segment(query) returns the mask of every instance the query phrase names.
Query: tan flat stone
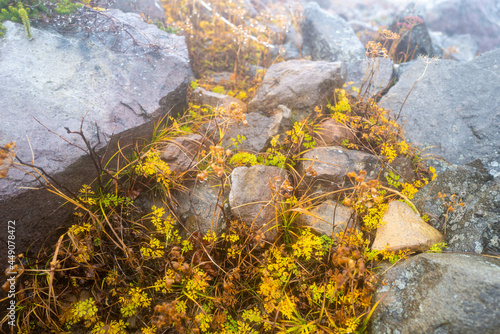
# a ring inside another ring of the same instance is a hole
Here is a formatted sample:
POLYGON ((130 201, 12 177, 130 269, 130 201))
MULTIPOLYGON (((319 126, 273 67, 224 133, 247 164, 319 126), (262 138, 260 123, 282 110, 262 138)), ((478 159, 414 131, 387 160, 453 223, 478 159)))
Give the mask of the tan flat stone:
POLYGON ((434 244, 444 242, 444 238, 442 234, 434 228, 425 222, 404 202, 394 201, 389 204, 389 208, 387 212, 383 217, 384 225, 377 229, 375 240, 372 246, 373 250, 383 250, 389 244, 389 251, 393 251, 408 248, 413 251, 426 251, 434 244))

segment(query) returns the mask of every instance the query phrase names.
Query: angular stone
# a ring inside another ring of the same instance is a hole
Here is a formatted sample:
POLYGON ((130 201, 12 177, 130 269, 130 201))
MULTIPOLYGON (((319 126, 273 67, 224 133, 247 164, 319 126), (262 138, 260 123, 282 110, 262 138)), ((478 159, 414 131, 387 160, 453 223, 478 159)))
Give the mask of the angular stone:
MULTIPOLYGON (((405 135, 407 140, 426 148, 426 153, 434 154, 443 158, 453 165, 459 165, 478 159, 482 160, 489 173, 495 177, 500 176, 500 113, 496 112, 500 103, 500 94, 496 94, 500 89, 500 49, 480 55, 468 63, 461 63, 449 60, 439 60, 428 65, 421 59, 414 61, 401 74, 396 85, 392 87, 380 105, 398 115, 401 109, 400 123, 405 123, 405 135), (425 75, 418 81, 425 70, 425 75), (403 108, 401 107, 406 98, 403 108)), ((438 166, 438 161, 430 161, 442 170, 448 167, 444 164, 438 166)))
POLYGON ((380 171, 381 167, 376 156, 363 152, 351 150, 337 146, 315 148, 307 152, 302 156, 302 160, 299 164, 298 169, 299 175, 304 178, 300 186, 301 191, 305 191, 310 194, 321 195, 325 195, 329 198, 336 198, 335 194, 328 194, 344 187, 346 183, 350 185, 350 181, 346 177, 347 173, 353 171, 358 173, 362 170, 367 171, 366 180, 377 179, 380 171), (313 169, 318 175, 313 176, 309 169, 313 169))
POLYGON ((328 119, 321 123, 320 123, 313 136, 318 145, 324 146, 328 146, 333 145, 337 146, 341 145, 342 141, 346 140, 346 139, 352 142, 355 140, 355 136, 352 131, 349 130, 349 128, 333 119, 328 119))
POLYGON ((219 107, 223 107, 227 110, 231 109, 231 104, 234 103, 246 113, 247 108, 246 104, 240 100, 236 98, 230 96, 209 91, 205 90, 204 88, 198 87, 193 92, 193 97, 194 103, 201 105, 208 105, 214 108, 219 107))
POLYGON ((485 52, 496 49, 500 44, 500 14, 497 0, 443 0, 439 1, 433 1, 419 2, 419 7, 429 28, 436 31, 440 31, 450 36, 457 34, 470 34, 474 41, 477 41, 480 52, 485 52))
POLYGON ((234 169, 231 175, 232 186, 229 196, 229 204, 234 218, 264 233, 267 240, 271 241, 277 236, 276 197, 276 191, 279 191, 281 185, 285 180, 287 176, 286 170, 271 166, 256 165, 251 167, 239 167, 234 169), (276 190, 272 190, 271 186, 275 186, 276 190))
POLYGON ((470 252, 495 255, 500 254, 500 181, 493 179, 484 168, 479 160, 472 163, 457 167, 456 169, 443 172, 437 178, 419 191, 416 195, 414 201, 421 210, 422 214, 427 214, 430 218, 430 224, 445 235, 445 241, 447 245, 447 250, 458 252, 470 252), (446 197, 439 199, 439 193, 448 195, 446 197), (448 210, 450 204, 454 211, 448 210))
MULTIPOLYGON (((79 135, 69 135, 65 128, 78 132, 84 116, 83 133, 106 163, 121 148, 126 155, 136 144, 138 138, 151 138, 156 123, 167 113, 176 114, 185 108, 187 87, 191 73, 184 38, 161 31, 155 26, 144 23, 138 15, 112 10, 103 15, 94 15, 92 24, 104 27, 99 36, 83 34, 61 35, 54 30, 32 27, 34 39, 27 40, 23 25, 7 21, 3 23, 7 28, 5 37, 0 39, 0 80, 3 84, 0 95, 3 106, 0 110, 0 146, 15 140, 17 147, 17 157, 31 163, 32 147, 36 165, 42 168, 70 192, 77 193, 82 184, 91 184, 97 174, 92 160, 81 150, 70 144, 86 148, 79 135), (34 117, 52 131, 66 138, 67 142, 37 123, 34 117), (105 30, 110 23, 125 30, 105 30)), ((56 230, 67 222, 73 211, 72 205, 63 205, 66 201, 43 189, 26 191, 18 187, 42 187, 39 182, 15 169, 11 169, 6 178, 0 182, 0 211, 5 218, 18 221, 16 250, 21 253, 31 244, 37 242, 32 250, 36 253, 42 239, 50 243, 58 239, 56 230)), ((0 263, 6 263, 6 252, 0 252, 0 263)), ((0 243, 5 245, 7 234, 1 234, 0 243)), ((115 161, 107 165, 116 167, 115 161)))
POLYGON ((270 142, 273 136, 284 133, 292 128, 291 111, 287 108, 283 106, 278 107, 279 112, 271 116, 265 116, 258 113, 252 113, 246 114, 247 126, 242 123, 232 124, 228 128, 221 145, 225 147, 230 146, 233 142, 230 138, 237 139, 237 135, 244 136, 247 139, 238 145, 238 150, 241 150, 257 152, 264 152, 270 146, 270 142))
POLYGON ((344 232, 348 228, 357 228, 351 219, 352 213, 351 209, 343 205, 330 200, 328 200, 310 210, 311 215, 306 214, 302 214, 297 218, 297 222, 306 226, 309 226, 315 230, 325 235, 335 239, 335 234, 344 232))
POLYGON ((268 69, 264 77, 263 81, 254 98, 248 103, 248 112, 260 112, 269 115, 274 114, 278 105, 284 105, 296 113, 307 116, 314 111, 315 106, 325 106, 328 98, 332 97, 335 88, 341 88, 344 83, 347 76, 347 72, 345 66, 338 62, 333 63, 329 62, 319 61, 315 62, 306 60, 293 60, 275 64, 268 69))
POLYGON ((200 182, 185 184, 187 190, 174 194, 179 205, 176 210, 181 220, 182 224, 188 235, 198 232, 204 235, 209 231, 213 231, 218 235, 225 225, 224 215, 222 211, 228 195, 229 191, 228 189, 221 190, 221 184, 209 179, 207 182, 200 182))
POLYGON ((459 61, 469 61, 473 59, 478 52, 478 43, 469 34, 448 36, 441 32, 434 32, 430 31, 429 33, 431 37, 434 48, 435 55, 439 55, 444 59, 451 59, 459 61))
POLYGON ((365 59, 365 49, 348 23, 338 15, 329 13, 321 9, 317 3, 311 1, 304 9, 304 20, 301 25, 302 29, 302 35, 304 42, 304 49, 311 55, 313 60, 336 61, 348 62, 365 59))
POLYGON ((376 236, 372 246, 373 250, 385 250, 387 245, 391 246, 387 249, 390 251, 409 249, 413 251, 427 251, 433 244, 444 242, 444 238, 442 234, 434 228, 422 220, 407 203, 397 201, 393 201, 389 203, 389 208, 381 220, 386 223, 376 230, 376 236))
POLYGON ((197 163, 196 157, 202 150, 207 148, 207 143, 203 141, 203 137, 198 134, 193 134, 187 136, 176 138, 163 149, 160 154, 161 159, 168 163, 170 170, 174 172, 183 172, 195 166, 197 163))
POLYGON ((381 93, 393 83, 395 79, 394 72, 394 64, 392 60, 380 57, 376 58, 371 58, 354 62, 348 63, 347 66, 348 75, 346 81, 347 83, 354 82, 346 88, 348 92, 355 96, 360 96, 366 99, 370 98, 375 95, 381 93), (359 93, 352 90, 352 87, 356 87, 360 90, 359 93))
POLYGON ((161 0, 133 0, 135 1, 127 0, 97 0, 97 6, 105 8, 113 8, 118 9, 124 12, 132 12, 140 14, 144 14, 144 18, 145 17, 152 20, 164 20, 166 17, 164 9, 161 0))
POLYGON ((386 272, 379 280, 386 283, 378 287, 372 301, 380 301, 371 318, 371 333, 375 334, 396 333, 473 333, 496 334, 500 326, 500 309, 497 304, 500 299, 500 260, 477 255, 457 254, 420 254, 397 264, 386 272))

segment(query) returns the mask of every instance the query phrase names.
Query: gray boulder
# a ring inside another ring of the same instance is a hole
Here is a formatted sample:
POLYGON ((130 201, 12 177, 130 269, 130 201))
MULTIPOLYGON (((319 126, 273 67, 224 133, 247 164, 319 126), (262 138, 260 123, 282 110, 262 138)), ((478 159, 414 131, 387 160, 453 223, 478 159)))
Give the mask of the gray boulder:
POLYGON ((367 99, 381 93, 392 84, 395 79, 394 74, 394 64, 392 60, 387 58, 380 57, 376 58, 370 58, 349 63, 346 64, 348 73, 346 82, 354 82, 346 88, 353 96, 358 96, 358 93, 354 92, 352 88, 355 87, 360 89, 359 95, 367 99))
POLYGON ((278 198, 281 185, 287 178, 286 170, 271 166, 256 165, 251 167, 239 167, 234 169, 231 175, 232 186, 229 196, 229 203, 231 211, 235 219, 244 223, 253 228, 255 231, 260 230, 265 236, 267 240, 272 241, 277 235, 277 220, 276 213, 279 208, 276 207, 278 198))
MULTIPOLYGON (((186 104, 186 91, 191 73, 184 38, 166 33, 143 22, 137 14, 124 14, 115 10, 102 15, 94 13, 93 17, 98 19, 94 28, 101 27, 102 31, 95 30, 88 38, 81 34, 62 35, 51 30, 32 28, 34 37, 31 41, 26 38, 23 26, 10 22, 3 23, 8 27, 5 37, 0 40, 0 81, 2 85, 0 99, 3 103, 0 114, 3 121, 0 126, 0 145, 15 140, 17 147, 17 156, 26 162, 31 162, 33 148, 34 163, 54 177, 55 182, 64 187, 64 192, 70 196, 78 191, 82 184, 90 184, 97 174, 92 161, 83 151, 71 144, 87 149, 79 136, 68 134, 65 128, 78 132, 83 123, 83 132, 89 141, 103 157, 103 164, 118 150, 118 144, 123 149, 135 147, 137 138, 151 138, 155 123, 165 114, 182 112, 186 104), (115 40, 120 50, 107 43, 115 40), (108 29, 110 25, 124 28, 116 30, 108 29), (104 146, 109 143, 107 152, 104 146)), ((16 244, 18 253, 23 251, 36 240, 43 240, 52 232, 52 242, 57 236, 55 230, 65 224, 73 209, 70 204, 63 206, 65 201, 43 189, 25 191, 19 187, 44 187, 39 182, 18 170, 12 168, 5 179, 0 182, 0 211, 5 218, 18 221, 16 244)), ((5 263, 6 252, 0 252, 0 262, 5 263)), ((0 243, 4 246, 7 234, 3 234, 0 243)))
POLYGON ((483 161, 490 174, 496 177, 500 175, 500 113, 499 109, 500 101, 499 89, 500 63, 500 49, 480 55, 468 63, 460 63, 448 60, 441 60, 431 63, 426 70, 427 63, 421 59, 414 61, 402 72, 396 85, 390 89, 380 106, 392 110, 396 116, 401 111, 400 123, 405 123, 406 139, 428 149, 424 152, 442 157, 452 164, 463 164, 479 158, 483 161), (418 78, 423 75, 425 70, 425 75, 417 82, 418 78), (402 109, 402 105, 408 95, 408 97, 402 109))
POLYGON ((336 61, 340 61, 347 62, 365 59, 365 49, 348 23, 338 15, 329 13, 321 9, 317 3, 311 1, 304 9, 304 20, 301 25, 302 29, 302 35, 304 42, 303 46, 305 51, 310 54, 313 60, 336 61))
POLYGON ((252 113, 246 114, 246 119, 248 124, 244 125, 243 123, 231 124, 228 128, 222 142, 222 146, 227 147, 233 144, 233 139, 237 139, 238 135, 243 136, 247 139, 238 145, 238 150, 243 150, 257 152, 265 152, 270 146, 270 142, 273 136, 284 133, 292 128, 293 124, 291 118, 291 111, 287 108, 281 105, 277 109, 278 111, 275 115, 267 116, 257 113, 252 113))
POLYGON ((478 44, 480 52, 486 52, 494 49, 500 47, 500 8, 497 0, 442 0, 440 1, 430 1, 422 2, 419 7, 429 28, 435 31, 440 31, 449 36, 457 34, 470 34, 478 44))
POLYGON ((448 245, 447 250, 458 252, 470 252, 496 255, 500 254, 500 182, 493 179, 482 166, 481 162, 478 160, 474 162, 442 173, 431 183, 420 190, 415 197, 415 201, 421 209, 421 214, 427 214, 430 218, 429 223, 445 235, 445 241, 448 245), (446 194, 446 198, 439 198, 439 193, 446 194), (450 204, 454 211, 449 210, 450 204))
POLYGON ((165 12, 161 0, 98 0, 97 5, 101 7, 108 8, 118 9, 122 11, 127 13, 131 12, 140 14, 144 14, 146 18, 154 20, 162 20, 166 19, 165 12))
POLYGON ((357 227, 353 215, 353 210, 343 205, 333 201, 328 200, 309 210, 311 215, 303 214, 297 217, 296 222, 301 225, 309 226, 316 231, 322 234, 330 237, 336 240, 336 234, 340 234, 348 229, 356 229, 357 227))
POLYGON ((199 182, 186 184, 186 190, 175 194, 178 205, 176 210, 183 226, 183 231, 189 235, 197 231, 203 235, 212 230, 217 234, 225 227, 225 223, 223 209, 229 192, 227 189, 223 189, 219 182, 210 179, 204 183, 199 182))
POLYGON ((278 105, 284 105, 299 115, 310 115, 314 110, 315 106, 319 106, 326 105, 327 99, 334 95, 334 88, 341 88, 343 85, 347 76, 347 72, 345 66, 339 62, 331 62, 319 61, 315 62, 306 60, 293 60, 274 64, 267 70, 261 85, 253 99, 248 103, 248 112, 260 112, 269 115, 274 114, 278 105))
POLYGON ((497 333, 500 326, 500 309, 497 304, 500 299, 500 260, 476 255, 454 254, 421 254, 402 262, 391 268, 381 277, 380 281, 385 281, 386 285, 379 286, 373 298, 374 301, 381 300, 374 312, 371 319, 371 333, 375 334, 398 333, 404 334, 419 333, 437 333, 441 334, 450 333, 479 333, 492 334, 497 333))
POLYGON ((459 61, 469 61, 473 59, 478 52, 478 44, 476 40, 474 40, 470 34, 455 35, 449 36, 441 32, 435 32, 431 31, 429 32, 434 48, 434 54, 438 55, 444 59, 451 59, 459 61))
POLYGON ((298 168, 298 172, 302 179, 299 189, 315 195, 324 195, 328 198, 336 198, 337 196, 331 193, 337 191, 350 183, 349 179, 345 175, 352 171, 359 173, 362 169, 367 172, 366 179, 377 179, 381 166, 377 157, 373 155, 359 151, 351 150, 338 146, 331 146, 329 147, 321 147, 310 150, 304 154, 298 168))

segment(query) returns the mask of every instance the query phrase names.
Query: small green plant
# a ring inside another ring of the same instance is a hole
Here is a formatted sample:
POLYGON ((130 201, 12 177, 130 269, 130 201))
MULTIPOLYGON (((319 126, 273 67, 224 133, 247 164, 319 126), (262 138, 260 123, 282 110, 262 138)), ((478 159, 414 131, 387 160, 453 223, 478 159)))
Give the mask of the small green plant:
POLYGON ((74 3, 69 0, 59 0, 56 2, 56 6, 55 10, 58 14, 65 15, 69 15, 73 13, 78 9, 82 8, 84 4, 78 3, 74 3))
POLYGON ((434 244, 427 252, 428 253, 442 253, 443 249, 447 247, 447 244, 445 243, 436 243, 438 244, 434 244))

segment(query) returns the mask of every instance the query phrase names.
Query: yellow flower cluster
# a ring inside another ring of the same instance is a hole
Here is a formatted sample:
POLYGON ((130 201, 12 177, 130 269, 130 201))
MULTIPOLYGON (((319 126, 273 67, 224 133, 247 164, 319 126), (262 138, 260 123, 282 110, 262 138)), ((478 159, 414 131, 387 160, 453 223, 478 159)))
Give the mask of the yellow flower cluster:
POLYGON ((142 175, 146 177, 151 177, 156 178, 156 182, 161 184, 168 188, 169 184, 169 177, 171 173, 170 169, 167 163, 161 159, 159 152, 158 152, 153 149, 147 152, 145 157, 142 161, 138 162, 135 170, 137 174, 142 175))
POLYGON ((161 241, 153 237, 150 240, 149 245, 146 247, 141 247, 141 249, 140 250, 144 257, 160 257, 164 255, 164 250, 161 241))
MULTIPOLYGON (((129 325, 122 320, 116 321, 117 320, 113 320, 108 324, 103 323, 105 322, 100 322, 96 324, 91 332, 91 334, 126 334, 126 327, 129 325)), ((143 333, 145 333, 144 330, 143 333)))
POLYGON ((66 323, 68 327, 82 320, 86 321, 85 322, 85 327, 89 327, 98 319, 97 315, 98 309, 93 298, 88 298, 88 299, 74 303, 73 306, 70 319, 66 323))
POLYGON ((122 305, 120 311, 123 317, 130 317, 136 314, 139 308, 145 308, 149 307, 151 303, 151 299, 147 296, 146 292, 143 292, 141 288, 132 288, 128 293, 126 297, 120 297, 119 301, 122 305))
POLYGON ((293 251, 294 256, 298 258, 302 257, 309 261, 313 255, 316 259, 320 260, 325 253, 325 249, 323 248, 323 244, 322 239, 318 236, 313 234, 309 229, 306 229, 301 232, 299 239, 292 245, 293 251))
POLYGON ((200 269, 196 268, 193 273, 192 278, 188 280, 184 280, 184 288, 183 292, 189 299, 195 300, 197 295, 205 293, 207 287, 209 286, 207 274, 200 269))

